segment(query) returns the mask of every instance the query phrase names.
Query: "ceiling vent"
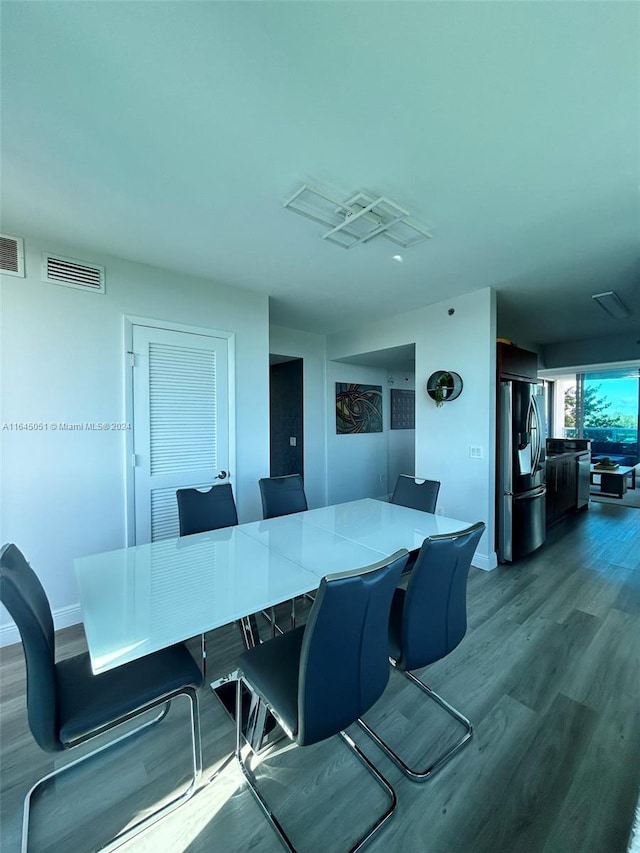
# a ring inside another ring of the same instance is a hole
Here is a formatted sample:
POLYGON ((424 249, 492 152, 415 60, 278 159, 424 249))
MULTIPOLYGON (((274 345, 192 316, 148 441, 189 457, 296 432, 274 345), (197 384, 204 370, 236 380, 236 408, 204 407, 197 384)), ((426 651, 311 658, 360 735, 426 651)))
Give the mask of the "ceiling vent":
POLYGON ((42 254, 42 280, 49 283, 67 286, 97 293, 105 294, 105 267, 93 264, 88 264, 72 259, 46 253, 42 254))
POLYGON ((21 277, 25 277, 24 266, 24 246, 23 239, 21 238, 0 234, 0 273, 21 277))
POLYGON ((284 205, 284 207, 330 228, 322 237, 347 249, 367 242, 378 236, 385 238, 404 248, 408 248, 424 241, 432 236, 425 228, 415 222, 409 222, 410 212, 383 196, 378 197, 361 191, 346 199, 338 199, 304 184, 284 205))

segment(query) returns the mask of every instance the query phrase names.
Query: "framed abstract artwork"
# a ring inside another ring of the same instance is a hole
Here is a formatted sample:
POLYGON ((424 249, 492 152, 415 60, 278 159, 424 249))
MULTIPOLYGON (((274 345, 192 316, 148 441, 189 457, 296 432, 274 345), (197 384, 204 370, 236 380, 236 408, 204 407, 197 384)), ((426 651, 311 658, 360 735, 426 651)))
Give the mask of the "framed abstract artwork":
POLYGON ((336 434, 357 434, 383 432, 382 409, 382 386, 336 382, 336 434))

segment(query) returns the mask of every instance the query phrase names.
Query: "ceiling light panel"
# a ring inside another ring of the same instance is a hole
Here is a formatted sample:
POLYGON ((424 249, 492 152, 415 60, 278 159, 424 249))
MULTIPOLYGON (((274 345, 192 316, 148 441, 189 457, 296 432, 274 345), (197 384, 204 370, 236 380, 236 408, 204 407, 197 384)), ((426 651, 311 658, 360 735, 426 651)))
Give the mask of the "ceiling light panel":
POLYGON ((409 222, 410 212, 383 196, 377 197, 361 191, 346 199, 338 199, 304 184, 283 206, 322 225, 329 226, 329 230, 322 234, 322 238, 348 249, 367 242, 380 235, 404 248, 408 248, 432 237, 426 229, 414 222, 409 222))
POLYGON ((591 296, 609 315, 615 319, 623 319, 629 316, 630 312, 614 291, 609 291, 591 296))

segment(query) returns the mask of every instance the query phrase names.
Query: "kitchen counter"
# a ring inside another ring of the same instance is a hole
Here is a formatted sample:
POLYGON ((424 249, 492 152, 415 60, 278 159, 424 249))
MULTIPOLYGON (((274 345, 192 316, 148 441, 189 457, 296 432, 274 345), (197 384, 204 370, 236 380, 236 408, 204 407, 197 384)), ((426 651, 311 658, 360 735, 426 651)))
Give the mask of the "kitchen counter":
POLYGON ((588 506, 589 482, 589 465, 590 455, 588 450, 572 450, 556 453, 552 452, 547 454, 546 461, 546 479, 547 489, 546 512, 546 523, 548 527, 566 516, 588 506), (586 457, 586 465, 578 463, 579 457, 586 457))

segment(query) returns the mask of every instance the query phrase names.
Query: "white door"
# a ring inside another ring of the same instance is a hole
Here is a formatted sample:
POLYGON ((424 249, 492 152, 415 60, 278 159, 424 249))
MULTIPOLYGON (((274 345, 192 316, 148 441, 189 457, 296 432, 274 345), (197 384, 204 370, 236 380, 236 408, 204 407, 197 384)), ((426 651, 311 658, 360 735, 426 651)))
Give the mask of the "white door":
POLYGON ((229 472, 228 343, 226 339, 191 333, 133 325, 133 408, 135 543, 139 544, 179 535, 176 489, 188 486, 208 487, 214 483, 227 481, 229 472))

